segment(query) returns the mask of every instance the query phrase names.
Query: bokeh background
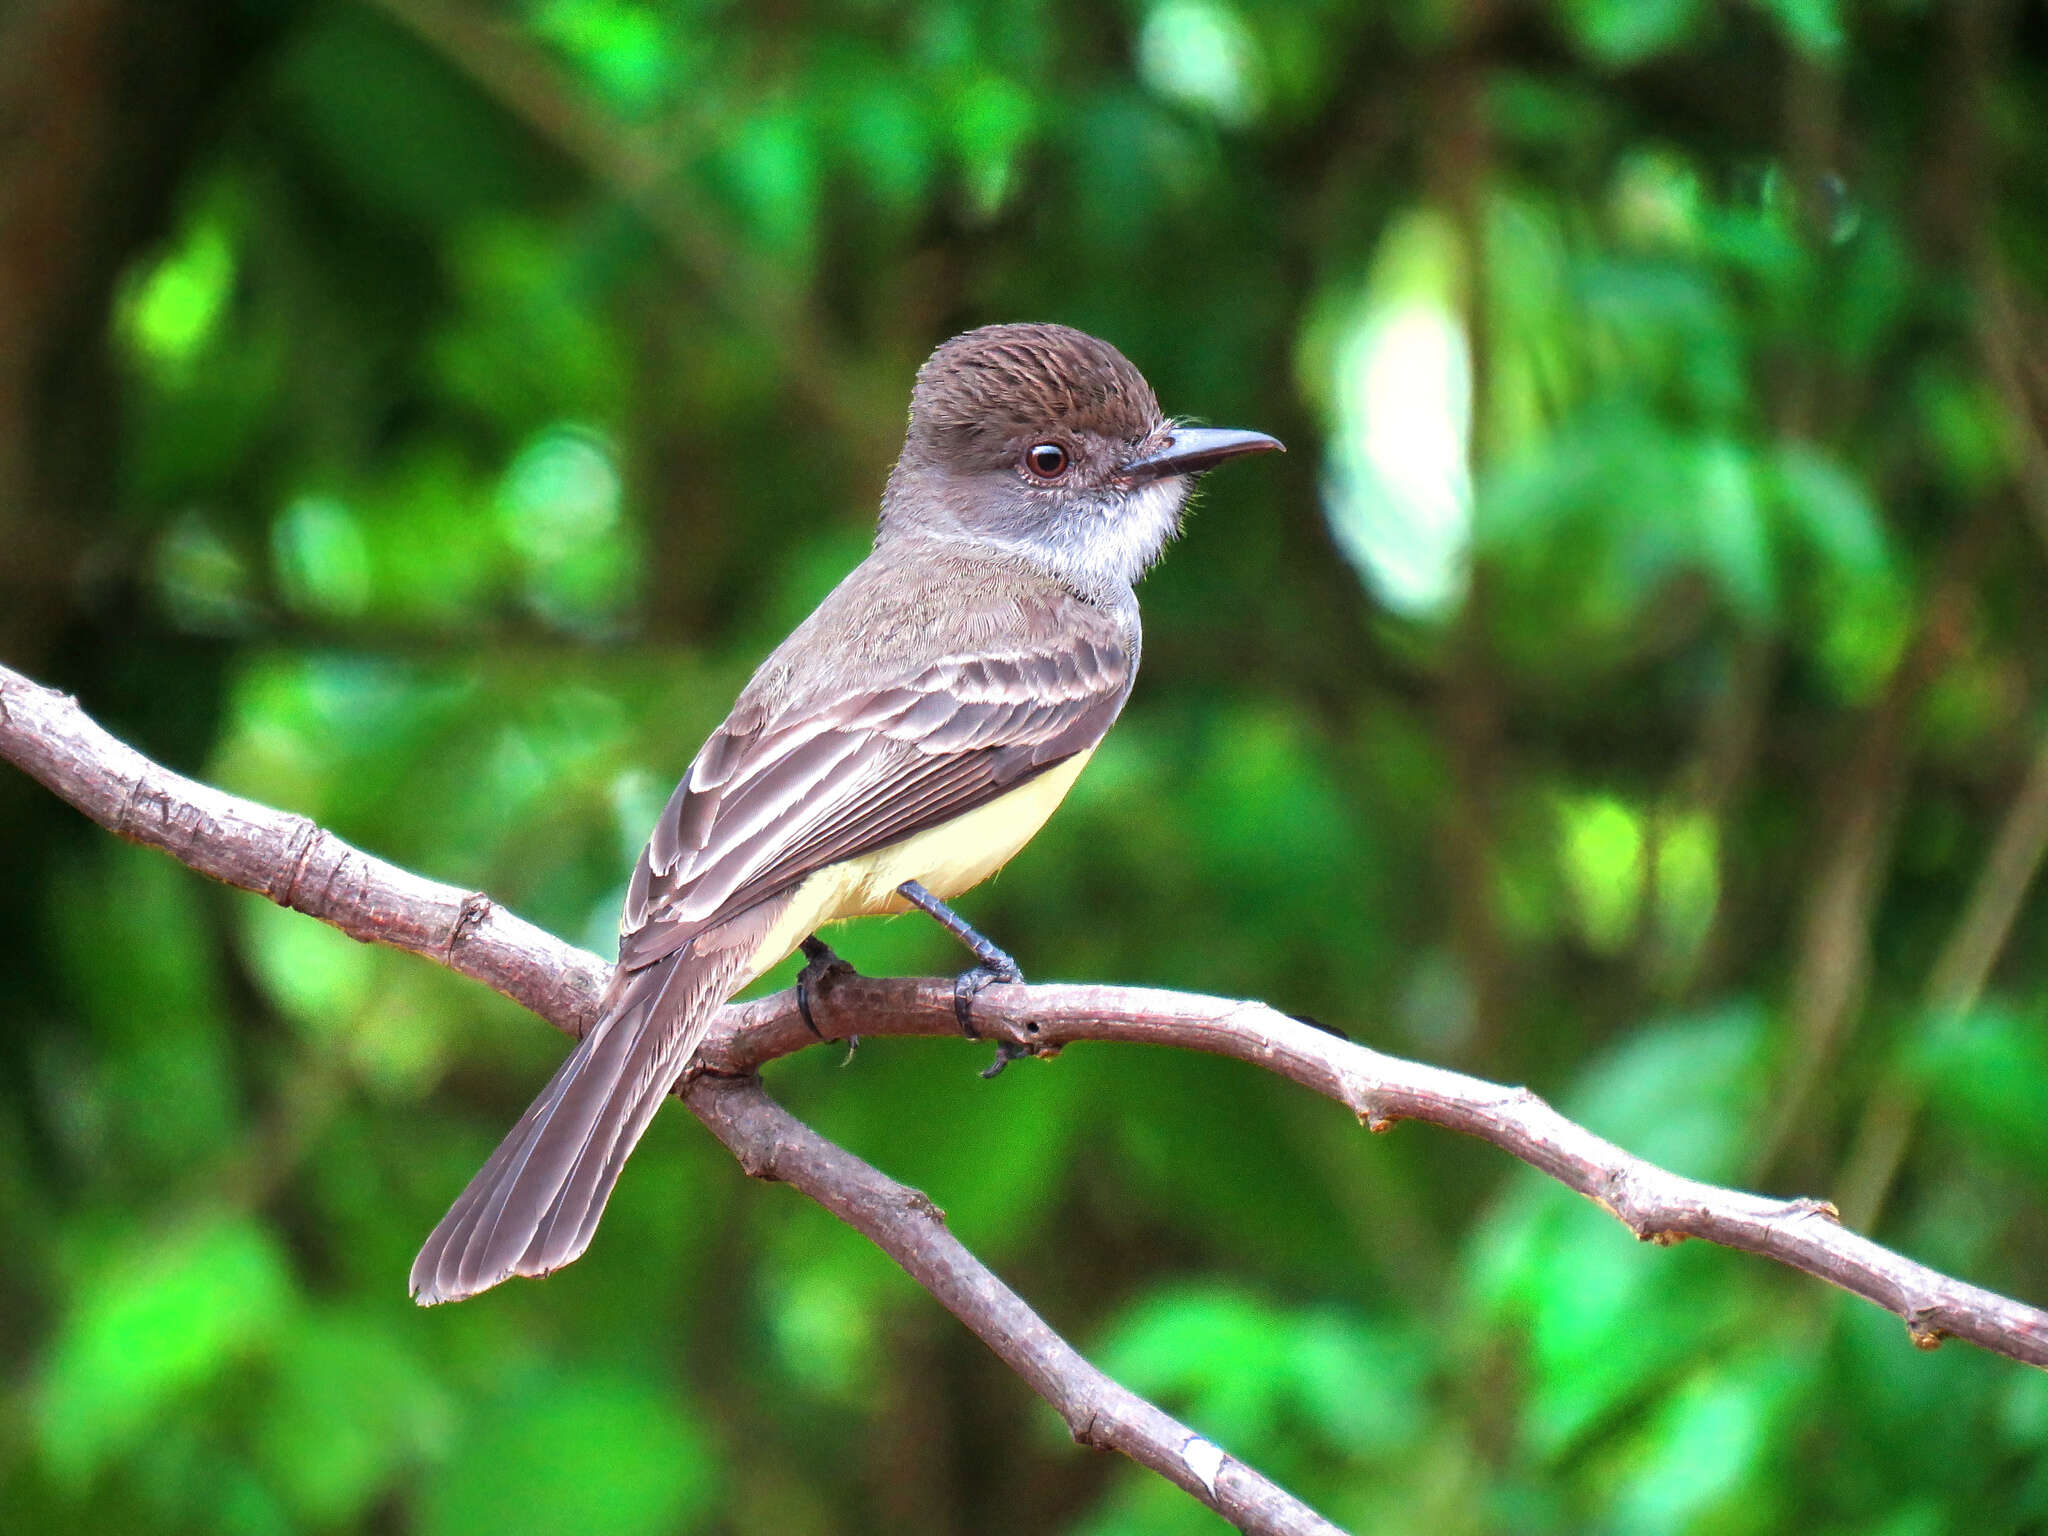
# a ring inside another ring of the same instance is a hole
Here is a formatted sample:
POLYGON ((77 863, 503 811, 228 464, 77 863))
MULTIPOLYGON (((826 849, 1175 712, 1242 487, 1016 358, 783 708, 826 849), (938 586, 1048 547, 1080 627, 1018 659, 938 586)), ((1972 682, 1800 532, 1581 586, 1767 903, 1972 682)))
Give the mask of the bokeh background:
MULTIPOLYGON (((1696 1176, 1837 1199, 1851 1219, 1934 1266, 2048 1301, 2048 900, 2033 890, 2048 822, 2048 6, 1915 0, 1118 0, 772 0, 15 0, 0 11, 0 658, 66 690, 149 753, 605 947, 630 861, 677 773, 760 657, 863 552, 917 362, 944 336, 990 319, 1060 319, 1114 339, 1178 413, 1276 432, 1293 451, 1219 473, 1145 596, 1147 667, 1124 721, 1047 833, 967 910, 1034 974, 1260 996, 1393 1050, 1535 1087, 1627 1147, 1696 1176)), ((1180 1533, 1219 1526, 1163 1483, 1067 1445, 1053 1416, 883 1259, 792 1193, 750 1183, 682 1113, 655 1125, 584 1262, 430 1314, 405 1300, 412 1250, 560 1056, 554 1033, 419 959, 372 950, 114 841, 9 772, 0 777, 0 1526, 11 1532, 1180 1533)), ((1368 1139, 1334 1106, 1243 1066, 1133 1048, 1082 1048, 984 1084, 965 1044, 882 1041, 781 1063, 771 1086, 804 1117, 945 1206, 957 1231, 1095 1359, 1355 1529, 1437 1533, 1972 1533, 2048 1530, 2048 1378, 1961 1346, 1917 1353, 1894 1318, 1757 1260, 1700 1246, 1656 1250, 1501 1154, 1424 1127, 1368 1139)), ((841 948, 874 972, 950 972, 959 956, 928 923, 850 929, 841 948)))

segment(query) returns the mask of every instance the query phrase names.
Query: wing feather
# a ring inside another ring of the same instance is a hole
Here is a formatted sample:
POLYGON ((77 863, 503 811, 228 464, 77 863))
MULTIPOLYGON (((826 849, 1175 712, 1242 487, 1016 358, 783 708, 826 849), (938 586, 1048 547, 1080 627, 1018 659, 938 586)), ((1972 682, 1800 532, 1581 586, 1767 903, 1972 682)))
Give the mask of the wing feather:
POLYGON ((810 872, 887 846, 988 803, 1056 763, 1094 746, 1121 710, 1135 667, 1134 643, 1107 613, 1072 600, 1049 600, 1041 612, 1017 607, 1010 645, 986 645, 835 695, 799 690, 774 714, 753 685, 696 757, 666 807, 629 882, 619 964, 599 1020, 437 1226, 413 1266, 412 1290, 423 1303, 469 1296, 514 1274, 542 1275, 575 1258, 587 1245, 621 1167, 693 1052, 715 1008, 751 977, 761 944, 787 910, 791 892, 810 872))
POLYGON ((717 732, 677 789, 630 885, 620 962, 640 966, 673 951, 714 918, 788 888, 819 868, 887 846, 984 804, 1066 757, 1094 746, 1119 713, 1131 683, 1130 655, 1108 636, 1075 634, 1042 648, 943 658, 912 676, 831 700, 797 720, 735 734, 717 732), (697 766, 715 754, 712 771, 697 766))

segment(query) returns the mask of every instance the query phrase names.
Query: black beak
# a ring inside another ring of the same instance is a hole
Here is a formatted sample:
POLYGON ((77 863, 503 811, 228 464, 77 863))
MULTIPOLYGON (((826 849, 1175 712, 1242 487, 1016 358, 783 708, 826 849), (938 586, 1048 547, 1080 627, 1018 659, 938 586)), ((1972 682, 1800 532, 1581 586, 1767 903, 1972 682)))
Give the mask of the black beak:
POLYGON ((1118 475, 1131 482, 1142 483, 1172 476, 1195 474, 1240 455, 1285 450, 1283 444, 1269 435, 1254 431, 1221 428, 1175 427, 1163 448, 1121 465, 1118 475))

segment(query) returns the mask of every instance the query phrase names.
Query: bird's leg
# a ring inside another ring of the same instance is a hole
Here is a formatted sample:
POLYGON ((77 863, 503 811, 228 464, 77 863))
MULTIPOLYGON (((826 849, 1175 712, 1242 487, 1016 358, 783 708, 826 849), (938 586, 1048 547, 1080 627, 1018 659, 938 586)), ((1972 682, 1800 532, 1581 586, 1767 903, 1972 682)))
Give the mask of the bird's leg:
MULTIPOLYGON (((979 963, 956 977, 954 987, 954 1014, 963 1034, 970 1039, 982 1038, 972 1021, 972 1002, 983 988, 995 983, 1022 984, 1025 978, 1013 958, 977 931, 946 904, 917 881, 907 881, 897 888, 900 895, 940 924, 974 955, 979 963)), ((982 1075, 990 1078, 1000 1073, 1009 1062, 1025 1052, 1007 1042, 1001 1042, 995 1062, 982 1075)))
MULTIPOLYGON (((811 1000, 814 993, 822 994, 827 976, 853 976, 858 973, 815 933, 801 942, 800 949, 807 961, 796 980, 797 1005, 803 1022, 821 1040, 827 1039, 818 1028, 812 1013, 811 1000)), ((859 1044, 859 1036, 848 1037, 848 1061, 859 1044)))
POLYGON ((1023 974, 1012 957, 978 932, 959 915, 917 881, 907 881, 897 888, 900 895, 940 924, 974 955, 979 964, 955 978, 955 1013, 963 1033, 970 1039, 981 1038, 971 1019, 971 999, 984 987, 999 981, 1015 985, 1023 981, 1023 974))

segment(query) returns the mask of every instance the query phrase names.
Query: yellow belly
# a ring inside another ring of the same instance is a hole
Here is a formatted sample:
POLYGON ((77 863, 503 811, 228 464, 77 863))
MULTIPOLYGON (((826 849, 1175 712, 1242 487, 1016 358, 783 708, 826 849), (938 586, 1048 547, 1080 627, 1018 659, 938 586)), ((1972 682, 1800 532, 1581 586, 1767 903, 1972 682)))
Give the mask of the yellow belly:
POLYGON ((1075 755, 1007 794, 953 820, 866 855, 816 870, 798 887, 785 914, 760 944, 749 962, 750 975, 759 976, 796 949, 803 939, 825 924, 854 917, 907 911, 909 906, 897 893, 898 887, 913 879, 947 901, 995 873, 1038 832, 1071 788, 1093 750, 1075 755))

